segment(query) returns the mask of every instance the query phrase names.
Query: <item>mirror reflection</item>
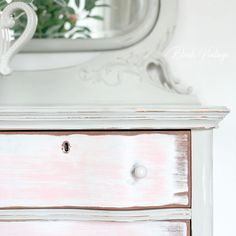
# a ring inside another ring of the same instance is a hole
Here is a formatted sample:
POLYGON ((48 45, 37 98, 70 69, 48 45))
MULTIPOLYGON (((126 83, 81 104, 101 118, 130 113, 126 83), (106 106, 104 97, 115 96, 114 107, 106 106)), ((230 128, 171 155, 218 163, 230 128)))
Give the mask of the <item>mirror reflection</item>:
MULTIPOLYGON (((24 2, 28 2, 35 9, 39 19, 37 30, 33 38, 42 39, 58 39, 62 38, 67 39, 89 39, 110 38, 123 35, 137 27, 141 18, 142 18, 144 13, 143 8, 146 0, 46 0, 23 0, 24 2)), ((26 18, 23 12, 17 12, 14 16, 16 20, 16 24, 12 33, 14 38, 16 38, 23 32, 26 22, 26 18)), ((6 7, 10 3, 15 0, 0 0, 0 11, 6 7)))

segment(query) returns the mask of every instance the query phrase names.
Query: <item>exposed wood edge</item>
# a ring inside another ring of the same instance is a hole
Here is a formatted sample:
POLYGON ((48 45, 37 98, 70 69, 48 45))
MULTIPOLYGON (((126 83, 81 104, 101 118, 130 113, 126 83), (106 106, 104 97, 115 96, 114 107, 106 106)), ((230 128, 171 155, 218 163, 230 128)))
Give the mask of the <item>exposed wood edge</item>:
POLYGON ((171 209, 153 210, 131 211, 105 211, 85 210, 81 210, 53 209, 47 210, 39 209, 34 210, 0 210, 0 222, 3 221, 49 221, 47 220, 54 221, 106 221, 127 222, 144 221, 148 221, 177 220, 191 220, 191 209, 171 209))
POLYGON ((133 106, 116 106, 87 106, 68 107, 64 106, 60 107, 11 107, 0 107, 0 129, 41 129, 49 129, 53 130, 60 129, 140 129, 200 129, 208 129, 217 127, 219 123, 230 111, 224 107, 203 107, 199 106, 193 107, 162 107, 153 105, 133 106))
POLYGON ((191 236, 191 221, 188 221, 186 222, 187 226, 187 236, 191 236))

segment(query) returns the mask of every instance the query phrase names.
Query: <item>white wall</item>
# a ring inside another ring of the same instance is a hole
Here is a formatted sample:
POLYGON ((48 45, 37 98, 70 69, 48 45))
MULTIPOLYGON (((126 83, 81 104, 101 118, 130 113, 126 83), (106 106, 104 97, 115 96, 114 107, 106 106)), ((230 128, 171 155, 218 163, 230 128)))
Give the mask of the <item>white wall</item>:
MULTIPOLYGON (((180 0, 178 27, 172 43, 166 51, 166 55, 172 67, 173 72, 176 76, 181 78, 187 83, 192 85, 204 104, 215 105, 226 105, 232 110, 230 115, 221 124, 220 129, 215 131, 214 156, 215 165, 214 168, 214 175, 215 211, 214 215, 215 219, 215 232, 214 236, 231 236, 235 235, 234 226, 235 223, 233 211, 236 211, 236 189, 236 119, 236 25, 236 0, 180 0)), ((51 61, 56 65, 74 64, 75 59, 68 56, 59 57, 60 61, 51 61)), ((16 68, 22 67, 22 56, 16 58, 14 63, 16 68)), ((37 66, 37 60, 31 60, 32 68, 37 66)), ((89 59, 91 55, 86 55, 85 61, 89 59)), ((49 64, 45 62, 45 67, 49 64)), ((43 54, 40 58, 44 58, 43 54)))
POLYGON ((192 85, 203 102, 210 105, 225 105, 231 109, 231 113, 220 125, 220 129, 215 131, 214 154, 214 208, 215 232, 214 236, 231 236, 236 235, 235 230, 236 194, 236 24, 236 0, 180 0, 178 25, 176 33, 173 40, 166 53, 175 75, 182 79, 187 83, 192 85))

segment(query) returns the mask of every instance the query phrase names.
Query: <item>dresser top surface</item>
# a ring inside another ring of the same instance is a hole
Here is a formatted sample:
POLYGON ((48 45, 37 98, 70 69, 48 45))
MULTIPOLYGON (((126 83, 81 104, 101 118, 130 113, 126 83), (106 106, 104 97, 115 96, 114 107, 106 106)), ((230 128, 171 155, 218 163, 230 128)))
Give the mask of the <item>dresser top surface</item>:
POLYGON ((12 130, 33 129, 45 130, 80 129, 148 129, 208 129, 217 127, 219 123, 230 112, 226 107, 206 106, 160 106, 150 105, 130 106, 126 105, 106 106, 90 106, 57 106, 38 107, 3 106, 0 107, 0 129, 12 130))

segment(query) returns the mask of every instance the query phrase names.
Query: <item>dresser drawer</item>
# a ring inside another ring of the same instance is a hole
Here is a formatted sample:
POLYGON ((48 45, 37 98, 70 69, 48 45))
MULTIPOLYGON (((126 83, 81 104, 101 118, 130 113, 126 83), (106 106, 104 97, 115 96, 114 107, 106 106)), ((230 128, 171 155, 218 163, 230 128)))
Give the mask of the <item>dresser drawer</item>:
POLYGON ((0 226, 1 236, 55 236, 73 236, 77 235, 84 236, 119 236, 124 235, 147 236, 190 236, 190 228, 188 222, 167 222, 164 221, 160 222, 148 222, 126 223, 104 222, 0 222, 0 226))
POLYGON ((114 132, 34 132, 16 133, 10 132, 0 133, 0 208, 15 208, 19 207, 34 208, 48 207, 53 208, 62 207, 75 208, 151 208, 174 207, 190 207, 191 198, 190 177, 190 131, 178 131, 160 132, 156 131, 142 132, 112 131, 114 132))

